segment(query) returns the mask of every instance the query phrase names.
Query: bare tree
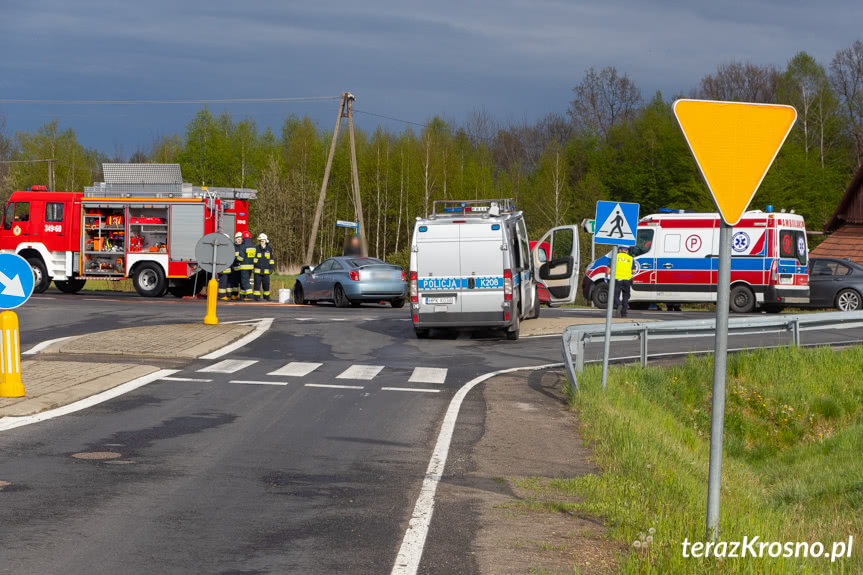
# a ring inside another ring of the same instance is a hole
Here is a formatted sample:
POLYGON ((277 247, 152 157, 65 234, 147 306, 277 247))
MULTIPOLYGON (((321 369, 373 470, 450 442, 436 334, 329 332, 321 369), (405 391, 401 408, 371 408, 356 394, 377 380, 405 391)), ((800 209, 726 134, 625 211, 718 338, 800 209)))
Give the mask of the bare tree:
POLYGON ((581 83, 572 90, 576 98, 570 104, 569 114, 576 127, 585 132, 607 139, 610 130, 618 124, 631 121, 641 100, 640 91, 627 74, 620 74, 615 67, 607 67, 598 72, 592 67, 587 70, 581 83))
POLYGON ((863 165, 863 41, 858 40, 849 47, 838 51, 831 62, 830 69, 830 77, 832 85, 838 94, 849 120, 855 147, 855 152, 858 166, 863 165))
POLYGON ((704 76, 701 81, 700 89, 696 94, 699 98, 715 100, 772 103, 776 101, 776 91, 780 76, 779 70, 774 66, 760 66, 747 62, 730 62, 719 65, 715 73, 704 76))
POLYGON ((491 141, 497 129, 497 124, 494 118, 485 107, 475 108, 469 114, 465 123, 464 131, 475 148, 478 148, 481 143, 491 141))

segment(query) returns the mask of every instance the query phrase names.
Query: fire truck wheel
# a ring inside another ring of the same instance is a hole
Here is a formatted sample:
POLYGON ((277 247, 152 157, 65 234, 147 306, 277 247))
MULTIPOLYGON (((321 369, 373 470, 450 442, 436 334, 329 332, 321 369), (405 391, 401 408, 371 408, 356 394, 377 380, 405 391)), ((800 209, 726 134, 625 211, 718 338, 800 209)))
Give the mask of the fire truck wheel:
POLYGON ((54 283, 56 288, 63 293, 74 294, 82 290, 86 283, 86 280, 78 279, 74 279, 70 280, 55 280, 54 283))
POLYGON ((594 286, 591 296, 592 301, 595 307, 599 309, 605 309, 608 302, 608 284, 601 282, 594 286))
POLYGON ((37 257, 29 257, 27 260, 33 272, 34 278, 34 284, 33 293, 39 294, 45 292, 51 284, 52 278, 48 274, 47 269, 41 258, 37 257))
POLYGON ((754 293, 748 286, 742 285, 737 285, 732 288, 730 294, 730 310, 736 313, 750 313, 754 311, 756 302, 754 293))
POLYGON ((167 283, 162 268, 158 265, 150 262, 140 264, 135 270, 133 278, 133 282, 136 292, 143 297, 160 297, 167 291, 167 283))

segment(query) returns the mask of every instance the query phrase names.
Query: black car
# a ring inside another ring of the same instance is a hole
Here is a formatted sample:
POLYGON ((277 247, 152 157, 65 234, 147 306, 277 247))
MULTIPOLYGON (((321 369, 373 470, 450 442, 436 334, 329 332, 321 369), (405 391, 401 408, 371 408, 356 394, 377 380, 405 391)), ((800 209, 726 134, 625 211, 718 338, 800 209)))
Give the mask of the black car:
POLYGON ((831 258, 811 258, 809 264, 810 307, 825 308, 837 308, 842 311, 853 311, 863 309, 863 266, 847 259, 831 258))

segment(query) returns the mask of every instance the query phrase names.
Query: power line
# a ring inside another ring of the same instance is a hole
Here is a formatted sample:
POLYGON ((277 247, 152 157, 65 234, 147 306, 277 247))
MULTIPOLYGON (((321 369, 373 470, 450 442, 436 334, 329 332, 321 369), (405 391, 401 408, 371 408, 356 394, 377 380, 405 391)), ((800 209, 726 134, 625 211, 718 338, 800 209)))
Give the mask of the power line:
MULTIPOLYGON (((355 109, 353 113, 358 113, 398 122, 423 128, 436 128, 432 124, 426 123, 420 123, 366 111, 355 109)), ((493 137, 484 137, 476 135, 468 135, 469 138, 489 143, 493 143, 496 139, 493 137)), ((444 129, 453 136, 458 136, 458 130, 448 126, 444 129)))
POLYGON ((0 99, 0 104, 36 104, 59 105, 148 105, 219 104, 252 103, 285 103, 308 102, 340 100, 341 96, 313 96, 311 97, 283 98, 245 98, 170 100, 55 100, 33 99, 0 99))
POLYGON ((56 162, 56 159, 37 159, 33 160, 0 160, 0 164, 9 164, 26 163, 49 162, 56 162))

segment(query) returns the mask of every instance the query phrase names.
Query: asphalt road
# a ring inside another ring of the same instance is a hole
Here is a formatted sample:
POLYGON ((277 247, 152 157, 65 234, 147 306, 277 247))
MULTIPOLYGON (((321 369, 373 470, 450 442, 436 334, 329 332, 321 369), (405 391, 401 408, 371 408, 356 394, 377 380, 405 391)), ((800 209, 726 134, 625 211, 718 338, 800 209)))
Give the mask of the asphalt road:
MULTIPOLYGON (((405 531, 447 406, 458 387, 480 374, 504 368, 561 362, 559 337, 538 337, 509 342, 488 333, 416 341, 407 311, 374 306, 343 310, 327 306, 276 306, 236 304, 219 306, 222 321, 274 317, 269 333, 223 360, 191 362, 173 376, 184 381, 160 381, 81 412, 0 433, 0 481, 12 482, 0 494, 0 574, 260 573, 389 573, 405 531), (108 451, 119 454, 114 460, 77 459, 72 455, 108 451)), ((133 295, 99 294, 75 296, 47 293, 18 310, 23 347, 51 338, 137 325, 200 321, 205 311, 201 303, 170 299, 146 300, 133 295)), ((481 399, 470 398, 460 419, 472 425, 470 437, 480 438, 484 409, 481 399)), ((452 548, 430 542, 421 573, 446 573, 437 562, 452 548)), ((663 318, 705 317, 705 313, 634 312, 632 317, 663 318)), ((805 336, 839 341, 863 335, 845 330, 805 336)), ((543 310, 543 315, 602 315, 595 310, 543 310)), ((680 341, 652 344, 653 350, 682 351, 680 341)), ((732 341, 732 347, 764 343, 759 337, 732 341)), ((615 346, 617 355, 637 354, 637 347, 615 346)), ((431 537, 444 537, 448 530, 432 523, 431 537)), ((588 348, 588 359, 597 359, 599 350, 588 348)))

